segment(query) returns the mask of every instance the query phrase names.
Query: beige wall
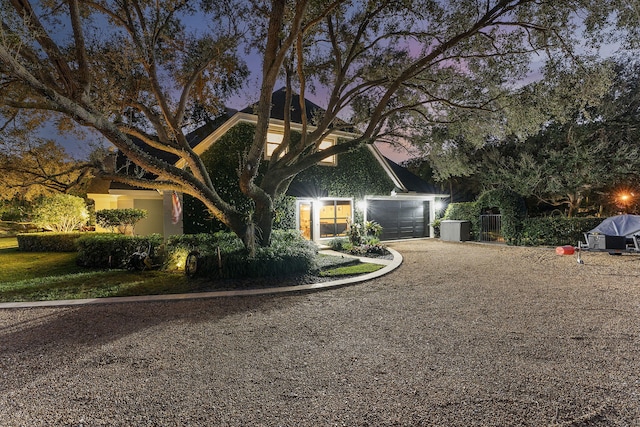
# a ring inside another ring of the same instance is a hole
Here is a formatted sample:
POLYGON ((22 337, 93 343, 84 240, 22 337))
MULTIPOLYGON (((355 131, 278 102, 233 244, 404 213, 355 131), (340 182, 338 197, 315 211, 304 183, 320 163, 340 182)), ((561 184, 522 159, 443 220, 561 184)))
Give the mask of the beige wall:
POLYGON ((133 201, 133 207, 136 209, 142 209, 147 211, 147 217, 138 222, 135 227, 134 232, 137 235, 147 235, 156 233, 163 234, 163 220, 162 216, 163 208, 163 203, 162 199, 157 200, 143 199, 139 200, 135 199, 133 201))
MULTIPOLYGON (((125 209, 130 208, 143 209, 147 211, 147 217, 139 222, 135 227, 134 231, 136 235, 147 235, 157 233, 166 237, 183 233, 182 215, 177 224, 172 224, 172 192, 166 192, 163 195, 155 191, 143 191, 127 191, 123 194, 88 194, 88 197, 94 200, 96 211, 104 209, 125 209)), ((96 225, 96 231, 101 232, 107 232, 112 231, 96 225)), ((179 195, 180 202, 182 203, 182 195, 179 195)))

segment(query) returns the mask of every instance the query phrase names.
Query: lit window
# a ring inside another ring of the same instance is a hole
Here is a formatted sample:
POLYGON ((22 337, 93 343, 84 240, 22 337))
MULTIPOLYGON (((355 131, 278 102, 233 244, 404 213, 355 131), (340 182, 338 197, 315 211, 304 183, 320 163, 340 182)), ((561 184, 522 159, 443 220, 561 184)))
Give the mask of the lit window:
POLYGON ((347 200, 323 200, 321 205, 319 218, 320 224, 320 238, 328 238, 341 236, 345 236, 348 224, 348 220, 350 220, 352 216, 352 210, 351 201, 347 200))
MULTIPOLYGON (((336 144, 334 140, 325 139, 320 143, 319 147, 319 151, 321 151, 331 147, 336 144)), ((324 159, 320 162, 321 164, 330 165, 335 165, 336 163, 336 157, 337 156, 333 155, 324 159)))
POLYGON ((267 135, 266 154, 266 158, 269 159, 273 154, 276 149, 281 143, 284 135, 282 134, 273 133, 269 132, 267 135))
MULTIPOLYGON (((265 156, 266 159, 270 159, 273 154, 279 145, 282 143, 284 135, 280 133, 268 132, 266 145, 265 156)), ((320 143, 319 147, 319 151, 321 151, 331 147, 335 145, 335 141, 330 139, 325 139, 320 143)), ((336 165, 336 156, 332 155, 324 159, 319 163, 323 165, 336 165)))

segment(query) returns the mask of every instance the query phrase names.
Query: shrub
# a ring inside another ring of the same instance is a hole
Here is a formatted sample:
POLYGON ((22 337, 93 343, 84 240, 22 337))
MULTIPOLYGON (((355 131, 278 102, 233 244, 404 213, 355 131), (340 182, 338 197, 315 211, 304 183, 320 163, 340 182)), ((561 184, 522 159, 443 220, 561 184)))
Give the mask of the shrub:
POLYGON ((110 268, 125 268, 129 258, 135 251, 151 249, 150 254, 153 264, 159 264, 162 260, 163 249, 162 251, 163 238, 158 233, 150 236, 129 236, 120 234, 102 233, 92 233, 83 236, 77 240, 78 248, 78 256, 77 261, 78 265, 87 267, 110 268))
POLYGON ((96 211, 96 220, 99 225, 114 232, 116 231, 121 234, 132 234, 136 223, 147 217, 147 210, 130 208, 128 209, 107 209, 96 211))
POLYGON ((174 270, 184 268, 184 264, 187 256, 190 252, 194 251, 199 253, 200 257, 217 256, 218 247, 222 253, 229 253, 243 250, 244 246, 241 240, 234 234, 229 232, 219 231, 215 233, 209 233, 189 234, 170 236, 167 241, 167 251, 164 269, 174 270))
POLYGON ((76 196, 65 194, 58 194, 42 199, 35 207, 33 211, 33 222, 40 227, 58 232, 69 232, 79 228, 85 224, 89 218, 88 211, 84 199, 76 196))
POLYGON ((584 241, 584 233, 594 228, 602 222, 603 218, 589 217, 575 217, 571 218, 563 217, 537 217, 525 219, 522 224, 522 229, 519 235, 518 244, 528 246, 556 246, 569 244, 574 245, 579 241, 584 241))
POLYGON ((343 238, 335 238, 329 241, 329 246, 332 250, 337 251, 342 251, 344 248, 344 246, 347 241, 347 239, 343 238))
POLYGON ((350 248, 349 253, 356 255, 360 255, 364 256, 373 254, 374 255, 386 255, 390 253, 383 244, 377 243, 369 243, 367 244, 363 244, 358 246, 354 246, 350 248))
POLYGON ((20 251, 31 252, 73 252, 77 250, 77 240, 86 233, 75 232, 75 233, 54 233, 33 233, 19 234, 17 235, 18 247, 20 251))
POLYGON ((440 230, 442 218, 436 218, 430 225, 433 227, 434 231, 434 236, 435 238, 439 238, 440 236, 440 230))
POLYGON ((460 202, 458 203, 450 203, 447 208, 442 219, 445 220, 456 220, 471 221, 478 215, 475 202, 460 202))
POLYGON ((374 221, 367 221, 363 223, 355 222, 348 222, 347 236, 350 243, 354 246, 360 245, 364 243, 370 243, 373 241, 378 240, 378 237, 382 234, 383 228, 381 225, 374 221))
POLYGON ((169 244, 169 253, 175 253, 176 249, 180 247, 184 248, 187 243, 192 250, 198 250, 200 254, 198 262, 197 276, 215 278, 268 277, 276 277, 308 272, 313 269, 317 248, 314 243, 304 239, 298 231, 273 230, 271 246, 256 248, 255 257, 250 257, 240 240, 234 235, 230 233, 217 233, 211 238, 207 238, 201 235, 194 238, 171 238, 169 244), (218 258, 218 247, 221 253, 218 258))
POLYGON ((380 224, 375 221, 366 221, 364 224, 365 235, 367 236, 371 236, 377 238, 379 238, 382 233, 383 229, 383 228, 380 224))
POLYGON ((355 246, 355 245, 359 245, 362 243, 363 237, 364 232, 363 227, 360 223, 356 222, 350 222, 349 220, 348 225, 346 233, 350 243, 355 246))

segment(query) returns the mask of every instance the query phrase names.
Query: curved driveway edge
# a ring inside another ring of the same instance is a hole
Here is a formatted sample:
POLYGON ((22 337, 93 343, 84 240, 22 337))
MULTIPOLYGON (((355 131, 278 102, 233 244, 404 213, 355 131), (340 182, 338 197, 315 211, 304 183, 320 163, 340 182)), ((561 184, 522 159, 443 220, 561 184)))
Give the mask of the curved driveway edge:
POLYGON ((403 258, 401 254, 390 248, 386 248, 394 255, 392 260, 359 257, 362 262, 386 265, 377 271, 354 277, 319 283, 271 288, 202 292, 197 292, 181 294, 169 294, 125 297, 113 297, 48 301, 16 302, 0 303, 0 309, 70 306, 76 306, 94 304, 106 304, 163 301, 200 299, 224 297, 247 296, 288 293, 292 292, 307 291, 339 287, 367 281, 387 274, 396 269, 402 264, 403 258))

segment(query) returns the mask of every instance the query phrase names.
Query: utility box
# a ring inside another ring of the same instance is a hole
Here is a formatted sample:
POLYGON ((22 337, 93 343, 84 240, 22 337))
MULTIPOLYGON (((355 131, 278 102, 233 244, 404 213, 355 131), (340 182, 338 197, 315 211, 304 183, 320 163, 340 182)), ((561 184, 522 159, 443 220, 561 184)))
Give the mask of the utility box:
POLYGON ((470 240, 470 221, 450 220, 442 220, 440 226, 440 239, 444 241, 466 241, 470 240))

